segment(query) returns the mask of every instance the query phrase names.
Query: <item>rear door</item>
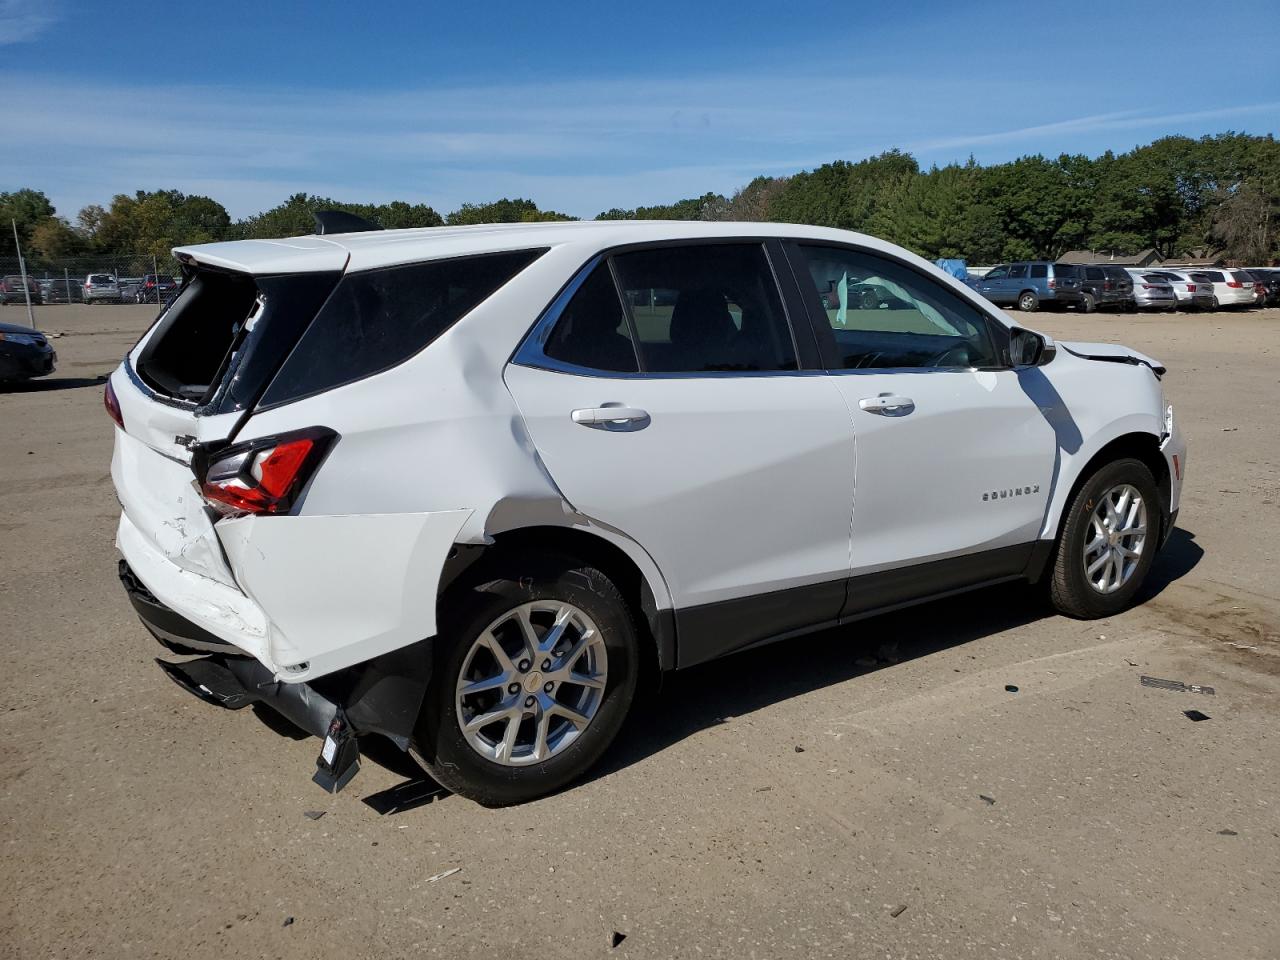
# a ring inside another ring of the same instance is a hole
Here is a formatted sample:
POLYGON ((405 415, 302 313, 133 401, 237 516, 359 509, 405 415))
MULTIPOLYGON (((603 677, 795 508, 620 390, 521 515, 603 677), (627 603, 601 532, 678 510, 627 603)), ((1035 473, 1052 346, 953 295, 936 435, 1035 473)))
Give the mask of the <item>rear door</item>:
POLYGON ((913 266, 867 249, 798 243, 796 276, 812 278, 809 303, 815 321, 825 321, 832 377, 853 416, 857 465, 851 547, 851 578, 846 615, 1023 572, 1043 522, 1055 458, 1055 433, 1037 401, 1051 404, 1053 395, 1038 370, 1014 371, 1003 364, 998 345, 1003 328, 965 298, 913 266), (885 288, 896 307, 866 310, 853 303, 824 309, 812 292, 833 283, 838 287, 856 282, 885 288))
POLYGON ((676 607, 681 666, 759 641, 837 617, 843 603, 848 564, 854 457, 850 418, 840 394, 816 366, 816 349, 802 313, 794 331, 775 280, 775 260, 760 241, 641 247, 591 264, 549 310, 504 375, 551 477, 575 510, 628 536, 650 553, 665 576, 676 607))

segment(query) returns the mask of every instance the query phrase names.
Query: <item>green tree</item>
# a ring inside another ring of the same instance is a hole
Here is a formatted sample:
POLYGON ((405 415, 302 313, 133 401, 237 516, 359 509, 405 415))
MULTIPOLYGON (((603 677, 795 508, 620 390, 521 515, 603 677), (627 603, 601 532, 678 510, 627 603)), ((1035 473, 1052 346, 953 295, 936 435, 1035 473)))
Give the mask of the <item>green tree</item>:
POLYGON ((387 229, 440 226, 445 221, 432 207, 424 204, 410 204, 398 200, 387 204, 353 204, 298 192, 279 205, 262 213, 238 222, 231 227, 233 236, 256 239, 309 235, 315 232, 314 214, 327 210, 339 210, 359 216, 387 229))
POLYGON ((12 256, 16 254, 12 223, 16 222, 18 233, 25 251, 31 240, 32 233, 40 223, 54 216, 55 208, 43 192, 28 188, 0 193, 0 237, 0 256, 12 256))
POLYGON ((29 245, 31 255, 46 259, 55 259, 79 256, 86 252, 88 246, 85 237, 60 217, 49 217, 36 225, 31 234, 29 245))
POLYGON ((962 258, 976 264, 992 262, 1001 256, 1002 239, 995 211, 979 197, 981 170, 972 159, 965 165, 951 165, 931 170, 905 181, 900 188, 884 197, 873 214, 869 229, 872 234, 900 244, 929 259, 945 258, 962 258))
POLYGON ((770 218, 775 221, 820 225, 853 230, 868 230, 877 208, 909 183, 920 171, 913 156, 895 149, 856 163, 838 161, 792 176, 772 200, 770 207, 770 218))
POLYGON ((554 221, 566 221, 577 219, 558 212, 540 210, 532 200, 504 198, 493 202, 478 204, 465 203, 456 211, 449 214, 446 218, 447 225, 460 225, 554 221))

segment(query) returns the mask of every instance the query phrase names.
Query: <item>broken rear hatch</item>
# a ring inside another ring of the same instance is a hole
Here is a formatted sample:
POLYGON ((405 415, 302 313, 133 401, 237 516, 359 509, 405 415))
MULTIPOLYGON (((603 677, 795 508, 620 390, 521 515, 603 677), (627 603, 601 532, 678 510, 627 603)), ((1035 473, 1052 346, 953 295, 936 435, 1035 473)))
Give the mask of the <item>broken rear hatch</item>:
POLYGON ((212 633, 259 656, 265 655, 266 625, 260 610, 240 591, 213 526, 217 518, 198 490, 192 461, 230 444, 289 352, 339 279, 347 258, 346 250, 318 238, 302 238, 281 243, 235 244, 236 261, 221 257, 222 244, 201 247, 197 258, 187 251, 176 251, 184 264, 183 288, 110 378, 123 424, 116 437, 111 471, 123 510, 117 541, 140 580, 163 602, 191 614, 193 620, 212 633))

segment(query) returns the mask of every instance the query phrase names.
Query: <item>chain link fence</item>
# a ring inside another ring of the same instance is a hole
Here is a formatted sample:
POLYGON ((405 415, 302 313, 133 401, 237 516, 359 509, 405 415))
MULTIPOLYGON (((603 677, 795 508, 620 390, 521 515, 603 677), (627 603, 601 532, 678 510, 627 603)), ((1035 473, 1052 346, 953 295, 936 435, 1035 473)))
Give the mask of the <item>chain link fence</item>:
POLYGON ((137 299, 145 277, 154 274, 180 278, 179 264, 172 256, 126 253, 105 253, 63 258, 0 256, 0 304, 25 307, 27 300, 22 288, 21 279, 24 265, 33 304, 79 302, 83 299, 84 284, 90 275, 108 275, 115 278, 120 292, 119 302, 130 303, 137 299))

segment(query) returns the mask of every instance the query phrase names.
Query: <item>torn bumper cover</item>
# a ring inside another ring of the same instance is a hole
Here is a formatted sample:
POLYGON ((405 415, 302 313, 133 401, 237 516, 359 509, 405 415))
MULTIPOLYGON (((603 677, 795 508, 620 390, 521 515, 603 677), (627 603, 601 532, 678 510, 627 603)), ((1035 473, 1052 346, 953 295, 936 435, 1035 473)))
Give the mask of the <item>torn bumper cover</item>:
POLYGON ((357 736, 374 733, 386 736, 404 750, 409 746, 430 677, 432 646, 430 638, 306 683, 277 682, 270 670, 257 659, 216 638, 155 598, 131 571, 126 561, 119 561, 119 576, 139 617, 158 640, 174 653, 185 655, 212 650, 216 652, 179 662, 156 659, 160 667, 174 682, 202 700, 234 711, 258 702, 278 713, 302 730, 325 739, 314 780, 332 793, 342 788, 358 770, 357 736))

